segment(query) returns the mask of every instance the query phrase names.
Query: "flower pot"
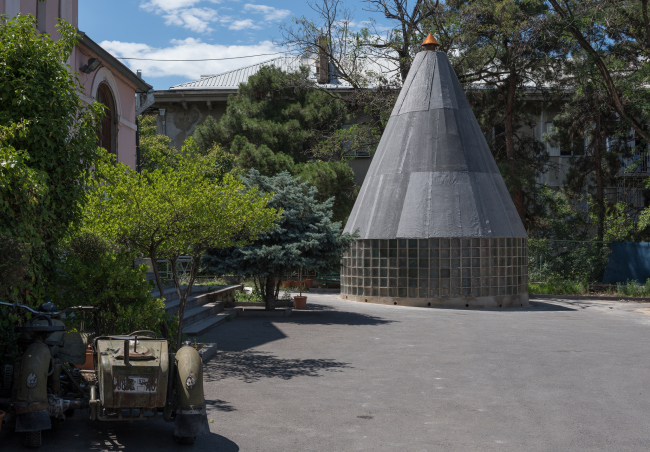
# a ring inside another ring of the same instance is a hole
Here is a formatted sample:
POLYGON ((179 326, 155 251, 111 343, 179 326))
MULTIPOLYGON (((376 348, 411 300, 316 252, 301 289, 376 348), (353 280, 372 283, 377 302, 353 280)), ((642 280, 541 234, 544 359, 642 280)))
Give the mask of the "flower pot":
POLYGON ((306 308, 307 296, 294 296, 294 308, 297 309, 304 309, 306 308))
POLYGON ((291 287, 292 283, 292 281, 282 281, 281 286, 283 288, 287 288, 291 287))
POLYGON ((0 410, 0 431, 2 426, 3 420, 4 418, 6 413, 4 411, 0 410))
POLYGON ((308 289, 312 288, 313 280, 311 279, 307 279, 303 280, 303 287, 307 288, 308 289))

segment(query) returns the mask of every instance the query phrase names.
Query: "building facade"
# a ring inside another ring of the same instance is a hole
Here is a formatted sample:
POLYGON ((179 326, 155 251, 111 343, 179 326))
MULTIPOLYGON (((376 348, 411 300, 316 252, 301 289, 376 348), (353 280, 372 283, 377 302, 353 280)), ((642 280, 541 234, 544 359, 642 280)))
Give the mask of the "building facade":
MULTIPOLYGON (((134 169, 137 167, 138 159, 136 144, 137 127, 136 122, 136 93, 148 93, 152 88, 117 59, 111 55, 84 33, 80 31, 80 39, 68 61, 71 71, 80 73, 78 77, 84 89, 80 94, 81 99, 86 103, 97 101, 107 106, 107 113, 98 132, 98 140, 100 145, 117 156, 118 160, 134 169)), ((5 14, 11 18, 19 14, 30 14, 37 18, 37 29, 42 33, 47 33, 54 39, 61 38, 56 28, 59 18, 64 19, 78 29, 78 0, 49 0, 42 2, 35 0, 0 0, 0 14, 5 14)))

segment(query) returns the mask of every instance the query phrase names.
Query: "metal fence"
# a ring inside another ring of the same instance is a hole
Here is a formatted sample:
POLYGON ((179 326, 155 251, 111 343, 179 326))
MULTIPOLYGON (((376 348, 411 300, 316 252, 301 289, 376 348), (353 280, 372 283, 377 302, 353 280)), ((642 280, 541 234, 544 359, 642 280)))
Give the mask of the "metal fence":
POLYGON ((610 242, 570 240, 529 239, 528 247, 529 265, 528 271, 530 282, 542 281, 551 278, 580 281, 591 283, 601 281, 606 267, 610 252, 610 242))
MULTIPOLYGON (((192 256, 182 256, 177 259, 176 266, 176 270, 179 278, 184 278, 189 276, 191 270, 192 264, 192 256)), ((158 270, 161 278, 171 281, 173 280, 173 275, 171 263, 168 259, 157 259, 157 264, 158 270)))

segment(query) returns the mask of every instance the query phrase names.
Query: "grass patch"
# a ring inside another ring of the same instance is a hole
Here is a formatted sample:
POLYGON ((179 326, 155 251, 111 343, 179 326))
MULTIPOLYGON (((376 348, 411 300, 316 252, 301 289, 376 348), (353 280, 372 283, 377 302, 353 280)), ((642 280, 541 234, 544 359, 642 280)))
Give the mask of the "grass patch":
POLYGON ((529 283, 528 288, 529 294, 534 295, 549 295, 553 294, 562 295, 579 295, 588 294, 588 285, 578 281, 560 280, 551 280, 544 282, 539 282, 529 283))
POLYGON ((638 284, 638 282, 633 280, 628 280, 625 285, 617 284, 617 294, 626 296, 635 297, 646 297, 650 296, 650 279, 648 279, 644 285, 638 284))
MULTIPOLYGON (((550 279, 544 282, 537 282, 529 283, 528 290, 530 295, 593 295, 597 297, 598 295, 589 292, 589 284, 584 282, 567 280, 554 279, 550 279)), ((626 284, 618 284, 610 290, 600 293, 600 295, 613 296, 640 297, 650 297, 650 279, 648 279, 645 284, 640 284, 636 281, 632 280, 628 280, 626 284)))

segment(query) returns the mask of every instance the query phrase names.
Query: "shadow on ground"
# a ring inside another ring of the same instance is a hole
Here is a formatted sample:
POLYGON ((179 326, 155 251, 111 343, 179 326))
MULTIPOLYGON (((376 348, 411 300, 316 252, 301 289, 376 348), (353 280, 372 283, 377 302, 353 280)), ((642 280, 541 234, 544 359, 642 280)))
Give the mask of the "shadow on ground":
MULTIPOLYGON (((64 452, 73 451, 127 451, 152 452, 161 450, 184 451, 192 450, 196 452, 203 451, 238 452, 240 449, 238 445, 224 436, 214 433, 197 437, 194 447, 177 444, 173 439, 173 423, 167 423, 163 421, 106 422, 92 421, 83 418, 87 416, 87 411, 81 409, 78 414, 50 430, 43 431, 41 452, 58 451, 64 452)), ((25 450, 22 445, 23 435, 9 430, 14 425, 4 425, 0 434, 0 451, 20 451, 25 450)))
POLYGON ((219 411, 225 412, 229 412, 236 411, 236 408, 235 408, 227 402, 219 399, 215 400, 210 400, 206 399, 206 404, 208 409, 213 409, 219 411))
MULTIPOLYGON (((530 299, 530 306, 522 311, 577 311, 578 309, 562 305, 534 300, 530 299)), ((511 310, 514 312, 515 310, 511 310)))
POLYGON ((229 351, 219 352, 218 358, 212 362, 207 362, 204 374, 205 382, 210 382, 228 378, 236 378, 248 383, 256 382, 263 378, 278 378, 286 380, 300 376, 319 377, 321 372, 325 371, 332 372, 339 372, 352 367, 348 364, 329 359, 282 359, 268 353, 249 350, 242 351, 229 351))
POLYGON ((282 318, 274 319, 275 323, 295 323, 308 324, 331 325, 366 326, 382 325, 397 322, 393 320, 357 312, 342 311, 330 306, 312 303, 308 303, 306 310, 293 310, 291 316, 282 318))

